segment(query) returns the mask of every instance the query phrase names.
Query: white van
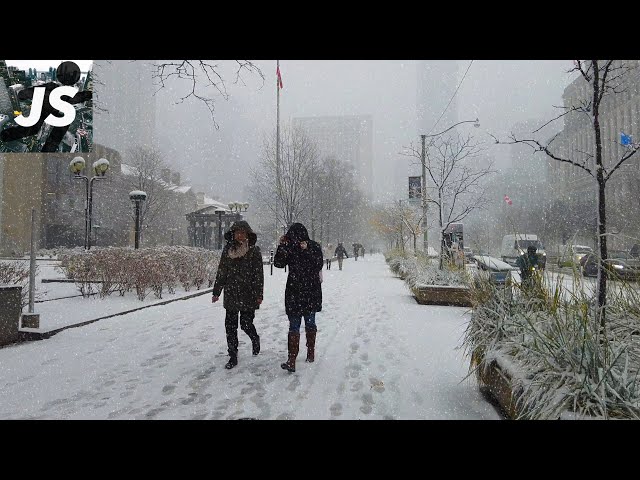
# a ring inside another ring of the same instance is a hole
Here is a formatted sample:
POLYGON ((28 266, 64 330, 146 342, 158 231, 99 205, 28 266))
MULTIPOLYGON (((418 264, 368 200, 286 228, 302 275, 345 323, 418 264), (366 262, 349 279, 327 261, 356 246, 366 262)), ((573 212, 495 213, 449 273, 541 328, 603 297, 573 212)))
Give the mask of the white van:
POLYGON ((546 265, 546 254, 542 243, 535 234, 512 234, 503 236, 501 251, 501 260, 515 267, 517 258, 523 254, 526 254, 528 247, 532 245, 536 247, 536 251, 541 269, 544 269, 546 265))

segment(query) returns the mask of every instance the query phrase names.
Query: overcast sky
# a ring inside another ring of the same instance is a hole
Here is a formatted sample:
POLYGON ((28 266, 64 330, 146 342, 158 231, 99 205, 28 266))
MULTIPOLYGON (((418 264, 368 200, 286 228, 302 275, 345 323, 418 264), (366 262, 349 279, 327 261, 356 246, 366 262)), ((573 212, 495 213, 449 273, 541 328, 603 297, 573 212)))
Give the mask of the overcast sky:
MULTIPOLYGON (((374 127, 374 188, 377 198, 398 198, 405 193, 408 175, 419 174, 418 165, 410 166, 409 158, 400 154, 412 143, 417 144, 421 133, 416 125, 417 77, 421 62, 413 60, 280 60, 284 88, 280 92, 281 126, 298 116, 335 115, 372 115, 374 127)), ((197 93, 216 97, 215 116, 219 129, 214 128, 209 112, 203 103, 192 98, 175 104, 191 87, 190 83, 169 82, 156 96, 158 138, 174 168, 181 169, 184 179, 200 185, 210 185, 224 198, 236 198, 246 185, 250 167, 255 164, 261 153, 262 137, 276 126, 276 61, 255 61, 265 77, 264 82, 258 74, 245 73, 239 82, 234 83, 236 63, 231 61, 211 61, 219 66, 226 83, 227 100, 213 88, 198 88, 197 93)), ((434 105, 446 105, 458 85, 459 89, 452 104, 459 120, 480 119, 481 127, 477 130, 467 125, 458 128, 468 129, 489 143, 488 152, 500 167, 508 164, 509 146, 493 145, 488 133, 504 138, 516 123, 531 120, 552 118, 557 112, 552 105, 562 105, 562 92, 570 80, 567 70, 572 66, 571 61, 543 60, 475 60, 452 60, 457 66, 457 78, 450 85, 430 91, 434 105)), ((451 70, 452 65, 438 60, 433 65, 451 70)), ((444 117, 435 132, 446 128, 444 117)))

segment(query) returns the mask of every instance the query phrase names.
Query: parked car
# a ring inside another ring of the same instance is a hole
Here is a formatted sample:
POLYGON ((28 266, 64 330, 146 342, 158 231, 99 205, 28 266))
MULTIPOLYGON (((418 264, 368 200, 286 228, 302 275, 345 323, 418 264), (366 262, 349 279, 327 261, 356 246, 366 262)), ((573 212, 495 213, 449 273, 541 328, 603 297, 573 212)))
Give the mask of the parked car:
MULTIPOLYGON (((640 260, 631 256, 627 251, 613 250, 608 252, 608 257, 604 264, 612 279, 635 280, 640 279, 640 260)), ((581 260, 582 276, 597 276, 597 257, 594 252, 584 256, 581 260)))
POLYGON ((591 247, 582 245, 574 245, 570 244, 565 246, 561 251, 561 253, 558 259, 558 267, 568 267, 577 266, 581 265, 580 261, 585 255, 589 253, 593 253, 593 249, 591 247))
POLYGON ((517 271, 518 269, 499 259, 490 256, 476 255, 473 258, 478 267, 478 275, 481 277, 489 278, 492 282, 498 285, 504 285, 510 277, 511 271, 517 271))

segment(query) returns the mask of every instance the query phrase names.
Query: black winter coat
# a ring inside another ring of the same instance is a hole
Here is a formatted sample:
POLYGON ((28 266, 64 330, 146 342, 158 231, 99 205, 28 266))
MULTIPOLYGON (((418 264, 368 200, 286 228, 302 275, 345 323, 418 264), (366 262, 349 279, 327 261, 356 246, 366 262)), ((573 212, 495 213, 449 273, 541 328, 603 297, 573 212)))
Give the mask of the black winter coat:
POLYGON ((256 246, 257 236, 245 221, 234 222, 230 230, 224 235, 227 242, 223 250, 219 264, 212 294, 219 297, 224 288, 224 294, 223 305, 225 309, 235 311, 244 311, 255 310, 259 308, 258 299, 263 297, 264 273, 260 249, 256 246), (234 243, 234 231, 240 227, 248 231, 249 250, 244 256, 237 258, 229 257, 228 252, 234 243))
POLYGON ((322 308, 322 292, 320 278, 320 272, 323 268, 324 261, 321 247, 317 242, 310 240, 306 229, 301 223, 294 223, 286 234, 288 241, 286 245, 280 244, 274 258, 274 266, 281 269, 288 265, 289 269, 285 293, 285 308, 287 316, 300 316, 307 315, 312 312, 319 312, 322 308), (307 248, 303 250, 299 245, 299 241, 307 241, 307 248))

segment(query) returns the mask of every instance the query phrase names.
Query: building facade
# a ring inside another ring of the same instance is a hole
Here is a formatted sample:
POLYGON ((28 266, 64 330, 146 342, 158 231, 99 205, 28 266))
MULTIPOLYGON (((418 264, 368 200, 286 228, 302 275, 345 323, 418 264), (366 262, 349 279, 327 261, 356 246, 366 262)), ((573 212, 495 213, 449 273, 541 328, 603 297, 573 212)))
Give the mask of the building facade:
POLYGON ((331 156, 352 166, 355 171, 359 189, 370 199, 372 198, 373 182, 373 119, 371 115, 360 115, 358 116, 331 116, 301 117, 293 118, 293 126, 301 128, 317 143, 321 159, 331 156))
MULTIPOLYGON (((614 62, 611 77, 621 75, 608 85, 616 89, 608 91, 601 102, 599 119, 600 123, 603 161, 605 168, 610 169, 632 148, 621 143, 621 134, 630 136, 634 144, 640 142, 640 60, 620 60, 614 62)), ((611 237, 613 248, 626 248, 640 233, 640 223, 637 215, 640 208, 640 198, 637 194, 640 183, 640 154, 636 154, 614 173, 606 188, 608 225, 611 230, 623 232, 620 236, 611 237)), ((551 144, 550 151, 560 157, 584 164, 593 170, 595 163, 595 139, 591 115, 583 112, 573 112, 564 116, 564 128, 551 144)), ((597 182, 587 172, 573 165, 549 159, 549 180, 557 196, 569 204, 580 203, 585 196, 593 200, 589 203, 594 204, 597 193, 597 182)), ((564 109, 589 106, 594 92, 588 83, 580 74, 563 92, 564 109)), ((595 213, 584 219, 595 229, 595 213)))

